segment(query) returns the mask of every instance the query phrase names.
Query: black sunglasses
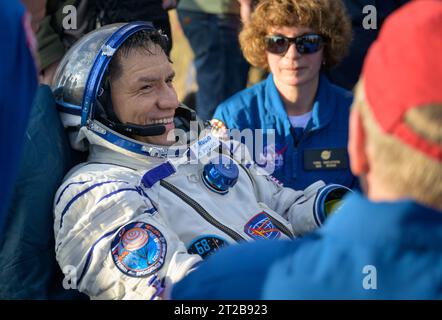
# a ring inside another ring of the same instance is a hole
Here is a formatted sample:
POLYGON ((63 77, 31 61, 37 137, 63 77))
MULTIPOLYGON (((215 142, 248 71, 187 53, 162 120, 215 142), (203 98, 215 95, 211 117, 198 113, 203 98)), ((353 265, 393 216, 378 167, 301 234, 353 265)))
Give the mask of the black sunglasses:
POLYGON ((280 35, 271 35, 265 37, 266 50, 271 53, 280 55, 284 55, 287 51, 291 43, 294 43, 297 51, 301 54, 312 54, 317 52, 322 49, 325 43, 324 39, 321 35, 315 34, 308 34, 292 38, 280 35))

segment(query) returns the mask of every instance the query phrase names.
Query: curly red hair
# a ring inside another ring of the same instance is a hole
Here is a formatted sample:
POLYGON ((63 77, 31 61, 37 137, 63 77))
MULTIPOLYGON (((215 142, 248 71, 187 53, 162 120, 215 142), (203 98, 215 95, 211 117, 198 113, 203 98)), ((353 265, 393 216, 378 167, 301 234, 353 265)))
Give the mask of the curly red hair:
POLYGON ((245 25, 239 36, 241 48, 245 57, 250 64, 268 70, 268 66, 264 39, 271 28, 290 27, 294 26, 299 27, 307 27, 324 36, 326 40, 326 45, 324 49, 324 59, 326 68, 330 68, 338 64, 346 54, 351 40, 352 34, 351 21, 346 11, 345 6, 341 0, 261 0, 252 15, 250 22, 245 25))

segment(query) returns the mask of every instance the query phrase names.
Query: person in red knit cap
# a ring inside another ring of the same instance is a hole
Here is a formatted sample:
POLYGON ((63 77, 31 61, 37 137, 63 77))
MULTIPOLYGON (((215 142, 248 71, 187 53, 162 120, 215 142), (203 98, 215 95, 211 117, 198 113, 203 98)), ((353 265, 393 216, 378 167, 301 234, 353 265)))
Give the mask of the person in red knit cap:
POLYGON ((362 75, 356 89, 356 98, 351 112, 349 151, 352 171, 362 182, 364 195, 356 193, 349 195, 340 210, 328 220, 324 227, 296 241, 269 241, 228 248, 207 260, 200 268, 176 285, 171 297, 180 299, 442 299, 442 58, 442 0, 415 0, 393 13, 386 21, 377 40, 370 49, 365 60, 362 75))

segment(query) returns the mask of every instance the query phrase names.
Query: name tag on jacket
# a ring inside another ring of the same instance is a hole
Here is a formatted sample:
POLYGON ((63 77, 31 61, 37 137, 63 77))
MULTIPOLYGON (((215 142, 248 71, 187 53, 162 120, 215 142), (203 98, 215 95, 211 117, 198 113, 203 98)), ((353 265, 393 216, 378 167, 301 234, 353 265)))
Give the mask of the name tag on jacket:
POLYGON ((304 170, 325 170, 348 169, 348 163, 347 148, 326 148, 322 149, 304 149, 304 170))

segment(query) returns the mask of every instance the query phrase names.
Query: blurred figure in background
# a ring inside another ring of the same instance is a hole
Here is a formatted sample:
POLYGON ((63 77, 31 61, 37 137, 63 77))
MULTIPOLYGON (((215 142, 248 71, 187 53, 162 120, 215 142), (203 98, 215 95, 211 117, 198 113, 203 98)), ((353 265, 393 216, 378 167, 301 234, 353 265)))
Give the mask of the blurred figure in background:
POLYGON ((79 39, 84 35, 100 26, 119 22, 142 21, 148 21, 153 23, 154 27, 161 30, 168 36, 169 42, 167 53, 171 51, 172 41, 170 23, 167 11, 174 8, 177 4, 177 0, 99 0, 95 1, 85 0, 48 0, 46 7, 46 15, 42 22, 37 35, 38 39, 40 64, 40 82, 50 85, 56 69, 65 52, 79 39), (76 28, 72 29, 65 29, 63 26, 63 20, 70 21, 68 15, 71 11, 67 10, 73 5, 76 10, 76 28))
POLYGON ((246 87, 247 83, 249 66, 242 55, 237 37, 241 27, 240 6, 237 0, 180 0, 178 7, 178 14, 180 23, 194 53, 194 61, 196 69, 196 78, 198 86, 198 91, 196 95, 196 110, 199 117, 203 120, 210 120, 217 105, 235 93, 246 87))
POLYGON ((29 12, 31 16, 31 26, 34 33, 36 33, 37 32, 41 21, 44 17, 46 13, 46 6, 47 0, 24 0, 20 1, 25 5, 26 8, 29 12))
POLYGON ((238 0, 238 1, 240 4, 240 13, 241 19, 243 23, 244 24, 248 23, 250 20, 251 15, 253 11, 257 4, 258 4, 259 0, 238 0))
POLYGON ((348 12, 352 20, 353 32, 353 40, 350 47, 349 54, 345 56, 341 63, 327 72, 329 78, 333 83, 352 91, 359 78, 365 56, 371 44, 377 38, 380 29, 388 15, 410 0, 344 0, 348 12), (370 16, 375 8, 376 10, 375 14, 376 20, 376 25, 372 25, 373 29, 364 27, 364 21, 374 23, 370 16))

